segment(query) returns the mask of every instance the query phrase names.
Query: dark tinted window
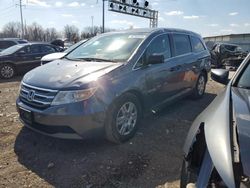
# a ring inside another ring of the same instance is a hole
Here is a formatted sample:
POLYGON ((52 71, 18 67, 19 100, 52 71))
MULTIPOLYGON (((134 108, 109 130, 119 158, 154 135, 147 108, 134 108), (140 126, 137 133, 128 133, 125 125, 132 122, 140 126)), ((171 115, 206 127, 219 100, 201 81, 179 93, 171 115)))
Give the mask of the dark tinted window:
POLYGON ((200 39, 196 37, 191 37, 192 47, 194 52, 200 52, 205 50, 205 48, 202 43, 200 39))
POLYGON ((238 46, 228 45, 223 45, 221 46, 230 51, 235 51, 236 50, 238 46))
POLYGON ((22 40, 18 41, 19 44, 23 44, 28 42, 27 41, 23 41, 22 40))
POLYGON ((174 34, 173 37, 175 52, 175 54, 176 56, 186 54, 191 52, 191 47, 189 37, 186 35, 178 34, 174 34))
POLYGON ((42 47, 41 45, 41 51, 44 53, 51 53, 55 52, 55 49, 52 47, 47 45, 43 45, 42 47))
POLYGON ((171 57, 171 55, 169 39, 168 35, 166 34, 167 35, 162 35, 155 38, 151 43, 147 49, 146 53, 148 54, 145 56, 149 57, 151 55, 155 54, 160 55, 164 55, 165 60, 166 59, 170 57, 171 57))
POLYGON ((41 53, 41 50, 40 45, 31 45, 30 48, 30 52, 33 53, 41 53))
POLYGON ((30 53, 30 46, 27 46, 22 48, 19 50, 19 52, 30 53))
POLYGON ((10 47, 14 45, 16 45, 16 43, 12 41, 0 41, 0 49, 5 49, 10 47))
POLYGON ((248 67, 247 67, 239 80, 238 85, 238 87, 241 87, 250 89, 250 64, 249 64, 250 62, 248 62, 248 67))

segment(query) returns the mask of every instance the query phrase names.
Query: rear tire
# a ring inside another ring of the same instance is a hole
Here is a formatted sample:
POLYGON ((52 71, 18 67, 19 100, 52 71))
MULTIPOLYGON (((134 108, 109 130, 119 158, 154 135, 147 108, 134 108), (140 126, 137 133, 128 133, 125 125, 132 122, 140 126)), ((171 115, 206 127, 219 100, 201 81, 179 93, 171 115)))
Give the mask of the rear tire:
POLYGON ((194 99, 198 99, 202 98, 205 92, 207 80, 205 73, 201 73, 198 78, 197 81, 196 85, 191 96, 194 99))
POLYGON ((137 127, 141 118, 142 114, 142 110, 141 105, 137 97, 134 95, 130 93, 126 93, 117 99, 111 106, 107 115, 107 120, 106 118, 105 126, 106 138, 110 141, 116 143, 121 143, 126 141, 133 137, 137 129, 137 127))
POLYGON ((0 77, 4 79, 9 79, 14 77, 15 73, 15 69, 13 65, 9 64, 4 64, 0 66, 0 77))

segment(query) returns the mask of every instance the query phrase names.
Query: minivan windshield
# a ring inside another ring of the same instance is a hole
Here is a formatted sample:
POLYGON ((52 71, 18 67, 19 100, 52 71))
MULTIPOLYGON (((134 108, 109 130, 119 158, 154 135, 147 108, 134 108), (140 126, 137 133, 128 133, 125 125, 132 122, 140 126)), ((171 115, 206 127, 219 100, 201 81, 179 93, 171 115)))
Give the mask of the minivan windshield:
POLYGON ((250 62, 249 60, 248 65, 244 72, 241 76, 238 82, 238 87, 249 89, 250 89, 250 62))
POLYGON ((100 36, 98 36, 88 41, 83 45, 80 46, 68 54, 66 57, 67 58, 71 60, 76 60, 97 61, 101 61, 122 62, 126 62, 133 53, 135 50, 141 43, 146 36, 144 33, 113 33, 115 34, 111 34, 100 36))

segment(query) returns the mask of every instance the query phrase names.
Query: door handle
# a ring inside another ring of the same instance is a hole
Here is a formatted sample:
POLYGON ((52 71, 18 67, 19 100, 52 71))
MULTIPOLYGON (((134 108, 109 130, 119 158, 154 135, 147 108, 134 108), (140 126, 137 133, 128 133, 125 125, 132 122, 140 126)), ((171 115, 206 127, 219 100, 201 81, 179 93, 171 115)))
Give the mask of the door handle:
POLYGON ((41 57, 35 57, 35 59, 41 59, 41 57))

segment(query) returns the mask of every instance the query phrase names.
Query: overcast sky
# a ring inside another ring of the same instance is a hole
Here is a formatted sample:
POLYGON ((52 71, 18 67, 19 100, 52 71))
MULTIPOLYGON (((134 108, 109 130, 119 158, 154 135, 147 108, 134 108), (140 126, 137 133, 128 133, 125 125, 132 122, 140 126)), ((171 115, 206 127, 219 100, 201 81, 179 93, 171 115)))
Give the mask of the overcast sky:
MULTIPOLYGON (((159 11, 159 27, 173 27, 191 30, 206 36, 237 33, 250 33, 250 0, 148 0, 152 8, 159 11)), ((30 24, 35 21, 45 27, 55 27, 58 31, 63 30, 63 26, 67 24, 72 24, 77 26, 81 31, 84 27, 91 26, 91 16, 94 16, 94 25, 101 25, 102 21, 102 0, 97 3, 97 0, 23 0, 24 7, 23 8, 23 16, 27 24, 30 24)), ((142 18, 115 13, 107 11, 108 5, 106 2, 106 13, 106 26, 110 28, 121 29, 126 29, 131 27, 138 28, 149 27, 149 20, 142 18)), ((0 0, 0 30, 7 22, 14 21, 20 21, 20 16, 19 7, 15 5, 20 2, 18 0, 0 0)))

